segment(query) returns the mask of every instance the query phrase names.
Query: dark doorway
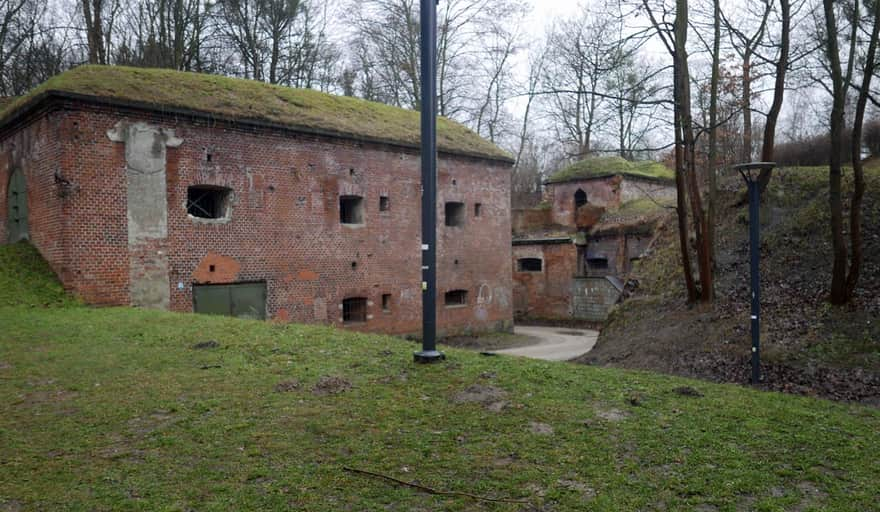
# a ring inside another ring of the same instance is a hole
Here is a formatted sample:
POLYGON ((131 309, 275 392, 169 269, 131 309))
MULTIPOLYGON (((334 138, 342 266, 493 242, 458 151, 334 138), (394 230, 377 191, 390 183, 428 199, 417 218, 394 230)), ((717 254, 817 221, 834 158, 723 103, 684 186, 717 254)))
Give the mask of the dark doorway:
POLYGON ((575 209, 587 204, 587 195, 582 189, 578 189, 575 193, 574 197, 575 205, 575 209))
POLYGON ((27 202, 26 183, 24 174, 21 169, 14 169, 10 178, 7 195, 8 213, 8 239, 11 244, 28 238, 28 215, 27 202))

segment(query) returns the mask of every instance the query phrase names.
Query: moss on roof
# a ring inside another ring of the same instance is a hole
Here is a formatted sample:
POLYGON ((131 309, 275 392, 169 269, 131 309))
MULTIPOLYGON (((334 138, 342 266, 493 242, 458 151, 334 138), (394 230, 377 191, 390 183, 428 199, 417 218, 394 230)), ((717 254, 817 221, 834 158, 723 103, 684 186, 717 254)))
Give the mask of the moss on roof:
POLYGON ((674 180, 674 172, 661 163, 650 161, 628 161, 618 156, 610 156, 608 157, 593 157, 582 160, 551 175, 547 182, 552 183, 609 176, 618 174, 626 176, 664 180, 669 181, 674 180))
POLYGON ((6 96, 4 97, 0 97, 0 110, 4 109, 5 107, 9 105, 13 102, 19 98, 16 96, 6 96))
MULTIPOLYGON (((142 103, 157 109, 172 108, 196 111, 241 121, 261 121, 352 138, 396 143, 417 147, 420 142, 420 117, 418 112, 354 98, 332 95, 309 89, 295 89, 248 80, 162 69, 84 65, 57 75, 25 95, 6 105, 0 104, 0 125, 7 123, 15 112, 36 102, 46 93, 56 92, 142 103)), ((440 151, 512 162, 510 155, 464 126, 445 118, 438 118, 438 147, 440 151)))

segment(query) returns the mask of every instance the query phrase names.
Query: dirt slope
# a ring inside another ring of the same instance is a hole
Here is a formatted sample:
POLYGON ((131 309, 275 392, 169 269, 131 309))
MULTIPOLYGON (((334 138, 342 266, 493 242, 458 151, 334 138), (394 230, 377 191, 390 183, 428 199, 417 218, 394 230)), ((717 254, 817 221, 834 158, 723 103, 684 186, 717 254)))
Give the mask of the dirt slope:
MULTIPOLYGON (((830 281, 831 252, 826 168, 800 168, 777 171, 762 205, 762 339, 766 388, 857 401, 880 405, 880 217, 880 167, 871 167, 867 172, 868 187, 864 207, 865 264, 854 304, 836 309, 826 302, 830 281)), ((691 308, 686 305, 674 222, 668 222, 651 255, 643 260, 632 276, 640 283, 634 295, 615 310, 593 351, 580 360, 585 363, 647 369, 726 382, 747 382, 749 373, 749 260, 747 207, 732 206, 744 184, 733 178, 726 183, 719 215, 717 261, 717 302, 712 306, 691 308)), ((845 191, 851 191, 851 171, 846 176, 845 191)))

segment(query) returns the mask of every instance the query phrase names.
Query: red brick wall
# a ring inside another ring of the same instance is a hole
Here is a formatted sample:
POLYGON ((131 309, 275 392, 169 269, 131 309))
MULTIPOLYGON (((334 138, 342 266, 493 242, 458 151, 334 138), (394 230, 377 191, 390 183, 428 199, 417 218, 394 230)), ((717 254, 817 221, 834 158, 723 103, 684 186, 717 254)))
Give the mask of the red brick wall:
POLYGON ((515 313, 517 317, 546 318, 571 318, 571 301, 572 279, 576 274, 577 246, 570 243, 565 244, 525 245, 513 246, 514 283, 515 313), (542 258, 542 272, 519 272, 516 265, 519 258, 542 258))
POLYGON ((18 168, 23 171, 26 181, 29 233, 30 240, 41 252, 55 271, 61 274, 65 257, 63 238, 64 223, 63 216, 64 201, 62 188, 55 182, 55 172, 59 165, 60 146, 58 121, 62 115, 51 113, 31 121, 14 132, 5 134, 0 140, 0 243, 6 243, 8 235, 7 228, 8 207, 7 202, 8 184, 14 169, 18 168))
MULTIPOLYGON (((101 304, 128 304, 129 262, 125 190, 125 143, 111 142, 105 133, 119 121, 145 121, 164 128, 173 128, 184 144, 167 150, 168 238, 155 246, 156 251, 169 251, 171 310, 192 311, 192 283, 203 282, 266 281, 270 319, 341 324, 341 301, 347 297, 368 297, 370 321, 352 328, 393 333, 418 333, 421 325, 420 175, 418 153, 408 149, 265 130, 226 126, 208 126, 203 122, 82 107, 61 117, 58 122, 61 169, 79 188, 65 200, 66 262, 61 273, 64 283, 89 302, 101 304), (187 186, 197 184, 222 185, 233 189, 234 197, 230 222, 204 222, 191 218, 185 210, 187 186), (365 225, 358 227, 342 226, 339 221, 339 195, 363 195, 365 202, 365 225), (390 313, 382 312, 381 295, 392 294, 390 313), (379 212, 379 195, 390 197, 390 211, 379 212)), ((469 158, 440 155, 438 183, 438 326, 447 333, 511 326, 512 313, 509 198, 510 166, 469 158), (465 202, 468 218, 464 227, 444 227, 444 201, 465 202), (444 308, 443 293, 452 289, 468 289, 468 307, 444 308), (481 217, 475 217, 474 203, 481 203, 481 217)))
POLYGON ((618 175, 605 178, 599 178, 587 180, 547 184, 546 198, 551 202, 554 223, 575 227, 574 206, 574 197, 577 190, 582 189, 587 195, 588 204, 599 207, 608 208, 615 208, 620 206, 620 185, 621 179, 618 175))
POLYGON ((553 212, 548 208, 535 208, 531 209, 516 209, 511 211, 512 219, 512 228, 514 233, 525 233, 538 230, 549 227, 553 224, 553 212))

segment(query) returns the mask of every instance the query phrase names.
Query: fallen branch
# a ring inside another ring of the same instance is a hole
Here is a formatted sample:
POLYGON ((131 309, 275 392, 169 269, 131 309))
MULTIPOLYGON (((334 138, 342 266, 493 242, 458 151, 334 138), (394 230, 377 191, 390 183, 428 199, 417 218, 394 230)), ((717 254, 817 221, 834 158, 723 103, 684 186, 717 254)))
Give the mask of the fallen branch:
POLYGON ((528 500, 509 498, 494 498, 481 496, 463 492, 449 491, 438 490, 415 483, 405 481, 386 475, 369 471, 347 467, 342 467, 344 471, 373 477, 385 480, 393 483, 412 488, 434 495, 464 497, 479 501, 492 502, 529 504, 528 500))

